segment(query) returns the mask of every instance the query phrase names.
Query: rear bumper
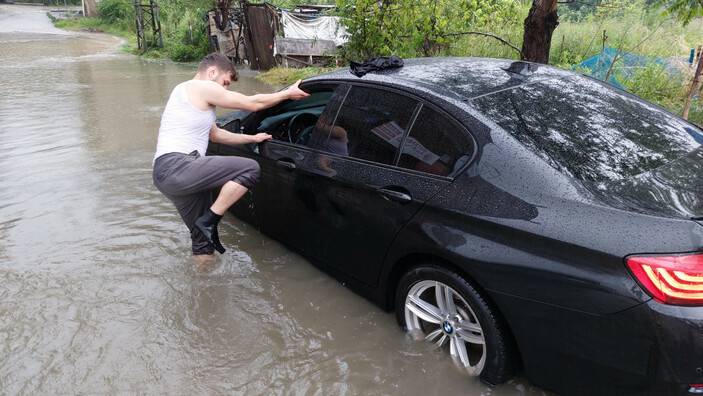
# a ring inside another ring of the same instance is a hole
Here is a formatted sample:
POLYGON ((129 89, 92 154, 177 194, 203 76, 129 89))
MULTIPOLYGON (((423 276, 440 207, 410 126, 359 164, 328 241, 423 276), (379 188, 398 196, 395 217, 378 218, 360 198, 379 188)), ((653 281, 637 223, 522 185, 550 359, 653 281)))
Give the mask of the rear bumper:
POLYGON ((688 384, 703 384, 703 307, 682 307, 665 305, 652 301, 645 304, 651 318, 651 324, 657 341, 656 346, 656 371, 653 373, 658 382, 676 384, 680 384, 686 388, 688 394, 688 384))
POLYGON ((541 387, 566 395, 689 395, 689 384, 703 384, 703 307, 681 307, 667 306, 651 301, 612 315, 594 315, 496 293, 493 297, 510 325, 521 353, 525 373, 530 380, 541 387))

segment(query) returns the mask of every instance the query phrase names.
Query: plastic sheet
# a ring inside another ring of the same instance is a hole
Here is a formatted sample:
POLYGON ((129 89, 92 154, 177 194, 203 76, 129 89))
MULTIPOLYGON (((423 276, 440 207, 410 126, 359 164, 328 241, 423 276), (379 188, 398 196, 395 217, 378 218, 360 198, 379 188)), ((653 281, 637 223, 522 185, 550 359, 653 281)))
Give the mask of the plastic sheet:
POLYGON ((343 45, 348 39, 348 34, 345 28, 341 23, 339 17, 326 16, 306 17, 300 17, 287 11, 281 11, 281 22, 283 26, 284 34, 286 38, 325 40, 334 41, 337 46, 343 45))

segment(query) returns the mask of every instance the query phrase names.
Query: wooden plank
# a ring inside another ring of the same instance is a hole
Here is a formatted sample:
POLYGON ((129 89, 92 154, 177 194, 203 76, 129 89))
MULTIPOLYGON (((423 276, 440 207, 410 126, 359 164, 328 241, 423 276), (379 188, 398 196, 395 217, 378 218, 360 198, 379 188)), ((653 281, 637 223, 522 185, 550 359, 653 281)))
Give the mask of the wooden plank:
POLYGON ((273 43, 274 31, 272 25, 272 17, 269 10, 265 6, 248 4, 245 11, 248 28, 248 40, 251 44, 248 54, 251 68, 261 70, 268 70, 276 64, 273 54, 273 43))
POLYGON ((308 66, 313 66, 312 59, 311 59, 309 63, 305 61, 289 56, 280 54, 279 55, 283 57, 285 67, 289 67, 288 64, 288 60, 291 60, 302 64, 308 66))

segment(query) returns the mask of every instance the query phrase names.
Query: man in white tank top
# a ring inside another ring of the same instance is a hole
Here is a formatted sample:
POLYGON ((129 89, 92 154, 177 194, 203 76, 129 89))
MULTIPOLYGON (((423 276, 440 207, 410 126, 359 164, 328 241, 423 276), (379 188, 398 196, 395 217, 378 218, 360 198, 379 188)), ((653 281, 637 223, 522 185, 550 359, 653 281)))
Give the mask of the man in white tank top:
POLYGON ((198 262, 202 262, 213 255, 213 250, 224 252, 217 233, 217 224, 228 208, 236 202, 258 181, 259 167, 255 160, 239 157, 204 156, 209 141, 230 145, 258 143, 268 140, 271 136, 264 133, 250 135, 234 133, 218 128, 215 122, 215 107, 253 111, 257 111, 271 107, 285 100, 298 100, 310 95, 298 88, 300 80, 287 89, 276 93, 248 96, 226 89, 237 76, 235 69, 227 58, 218 54, 209 54, 201 62, 193 79, 179 84, 173 89, 162 116, 154 162, 153 178, 155 186, 174 203, 181 217, 191 233, 192 251, 198 262), (219 195, 212 201, 212 191, 220 187, 219 195))

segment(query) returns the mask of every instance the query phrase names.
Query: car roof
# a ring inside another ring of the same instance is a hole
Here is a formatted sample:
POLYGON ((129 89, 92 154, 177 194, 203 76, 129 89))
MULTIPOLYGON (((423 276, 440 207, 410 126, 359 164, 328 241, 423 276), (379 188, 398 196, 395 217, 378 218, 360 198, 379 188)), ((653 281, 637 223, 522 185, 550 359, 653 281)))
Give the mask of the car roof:
POLYGON ((405 59, 404 67, 371 72, 359 78, 355 76, 346 68, 310 78, 305 81, 328 80, 365 81, 413 88, 425 91, 429 89, 440 95, 446 95, 465 100, 472 99, 506 89, 510 89, 520 85, 535 83, 546 79, 559 78, 578 75, 576 73, 541 64, 503 59, 460 57, 441 57, 437 58, 423 58, 405 59))

